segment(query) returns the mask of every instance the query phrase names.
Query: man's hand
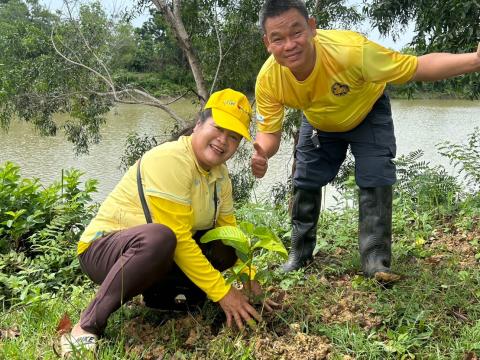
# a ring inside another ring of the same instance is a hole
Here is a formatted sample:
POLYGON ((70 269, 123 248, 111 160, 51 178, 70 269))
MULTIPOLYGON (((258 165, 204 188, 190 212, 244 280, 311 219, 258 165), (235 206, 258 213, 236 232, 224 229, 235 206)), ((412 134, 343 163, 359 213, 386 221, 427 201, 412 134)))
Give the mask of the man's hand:
POLYGON ((252 307, 248 301, 247 297, 243 295, 240 291, 233 287, 231 287, 229 291, 219 302, 219 304, 222 308, 226 315, 227 321, 227 326, 231 327, 233 319, 240 330, 243 330, 244 326, 243 321, 249 324, 255 321, 253 320, 262 321, 261 317, 256 310, 252 307))
POLYGON ((276 309, 281 308, 281 305, 275 302, 269 298, 265 298, 263 291, 260 284, 256 281, 254 280, 250 280, 244 284, 244 286, 248 292, 250 292, 257 299, 261 299, 263 303, 263 305, 267 312, 271 312, 275 310, 276 309))
POLYGON ((254 150, 251 161, 252 172, 254 176, 258 178, 262 178, 265 174, 268 168, 268 158, 266 153, 259 143, 255 142, 254 141, 253 147, 254 145, 254 150))

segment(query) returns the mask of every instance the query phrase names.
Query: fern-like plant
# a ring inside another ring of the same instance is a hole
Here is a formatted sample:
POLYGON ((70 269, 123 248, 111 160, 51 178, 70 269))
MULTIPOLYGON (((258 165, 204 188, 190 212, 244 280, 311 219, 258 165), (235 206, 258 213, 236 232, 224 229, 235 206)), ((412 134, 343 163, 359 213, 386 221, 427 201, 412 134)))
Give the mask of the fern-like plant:
POLYGON ((453 166, 461 172, 465 177, 467 187, 474 192, 480 191, 480 128, 476 127, 472 133, 468 135, 466 144, 453 144, 447 141, 436 145, 440 154, 448 158, 453 166))

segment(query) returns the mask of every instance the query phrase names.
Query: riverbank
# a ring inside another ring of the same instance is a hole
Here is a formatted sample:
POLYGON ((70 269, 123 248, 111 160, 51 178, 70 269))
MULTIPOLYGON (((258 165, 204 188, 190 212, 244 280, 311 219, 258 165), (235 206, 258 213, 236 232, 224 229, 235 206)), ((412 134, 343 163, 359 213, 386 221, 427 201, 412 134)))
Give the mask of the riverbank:
MULTIPOLYGON (((151 94, 159 98, 168 100, 182 94, 186 94, 188 100, 196 101, 196 96, 188 90, 195 87, 187 81, 192 81, 191 76, 187 77, 183 83, 169 81, 165 76, 158 73, 140 73, 123 71, 117 74, 117 81, 122 84, 130 86, 134 85, 139 88, 147 90, 151 94)), ((456 89, 447 81, 440 81, 435 83, 410 83, 399 85, 387 85, 387 91, 392 99, 404 100, 408 99, 427 100, 442 100, 446 99, 457 100, 472 100, 471 95, 465 92, 463 88, 458 86, 456 89)), ((252 99, 255 97, 253 88, 245 93, 252 99)))
MULTIPOLYGON (((119 105, 106 115, 106 124, 101 128, 102 139, 100 143, 92 146, 88 155, 75 156, 72 145, 66 141, 61 132, 56 137, 43 137, 31 129, 31 124, 17 121, 11 124, 9 133, 0 131, 0 163, 10 160, 21 166, 23 176, 39 178, 43 184, 50 184, 54 179, 58 179, 63 169, 75 168, 85 172, 85 178, 99 179, 98 192, 92 195, 99 202, 111 191, 124 173, 119 169, 121 156, 124 152, 126 136, 130 133, 135 133, 168 137, 171 131, 172 123, 162 110, 150 107, 130 105, 119 105)), ((475 127, 480 127, 480 102, 457 100, 392 100, 392 107, 397 143, 397 157, 419 149, 425 151, 424 160, 434 165, 443 165, 449 173, 457 174, 447 159, 439 155, 435 145, 445 139, 458 144, 464 142, 468 134, 474 131, 475 127)), ((272 186, 277 182, 285 182, 290 174, 292 162, 292 144, 288 141, 284 140, 278 153, 270 160, 268 173, 265 178, 257 181, 256 195, 258 200, 270 194, 272 186)), ((183 116, 194 113, 197 108, 186 99, 174 104, 174 108, 183 116)), ((251 150, 251 145, 247 144, 247 151, 251 150)), ((330 204, 335 204, 335 200, 331 198, 330 204)))
MULTIPOLYGON (((411 192, 420 176, 425 196, 412 198, 410 194, 396 188, 393 221, 393 270, 403 277, 398 283, 385 286, 361 275, 357 241, 358 215, 356 207, 333 211, 322 211, 319 221, 315 261, 305 269, 284 275, 277 270, 282 260, 274 255, 262 254, 255 261, 258 269, 268 271, 264 282, 271 296, 282 302, 283 308, 273 314, 263 313, 264 321, 243 333, 224 327, 224 316, 218 306, 210 302, 187 313, 158 312, 145 308, 140 297, 125 304, 111 318, 104 337, 100 339, 97 359, 234 359, 343 359, 475 359, 479 357, 480 315, 480 277, 480 193, 467 195, 442 197, 434 206, 431 197, 438 192, 438 184, 427 182, 426 173, 406 180, 406 188, 411 192)), ((0 359, 57 359, 60 320, 66 315, 74 323, 95 292, 95 287, 79 271, 75 256, 75 232, 64 232, 36 249, 36 257, 18 252, 3 253, 0 257, 2 289, 9 289, 14 298, 3 298, 0 313, 0 359), (58 262, 70 258, 68 262, 58 262)), ((277 209, 264 204, 248 204, 237 210, 238 219, 269 227, 288 243, 289 231, 286 202, 277 209)), ((82 221, 87 222, 92 213, 83 215, 82 221)), ((6 234, 5 222, 1 222, 2 234, 6 234)), ((17 196, 21 199, 21 193, 9 191, 17 196)), ((64 321, 61 330, 69 326, 64 321)), ((79 354, 78 359, 90 358, 79 354)))

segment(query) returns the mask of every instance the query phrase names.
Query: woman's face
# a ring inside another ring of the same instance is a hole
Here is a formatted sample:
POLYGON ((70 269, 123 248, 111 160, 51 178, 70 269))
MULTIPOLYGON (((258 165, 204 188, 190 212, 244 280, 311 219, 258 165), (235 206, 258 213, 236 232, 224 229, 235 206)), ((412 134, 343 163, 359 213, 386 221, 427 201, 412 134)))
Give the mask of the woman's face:
POLYGON ((192 147, 198 162, 203 169, 208 171, 213 167, 224 163, 229 159, 230 159, 237 149, 242 139, 241 135, 232 131, 220 127, 216 125, 212 117, 210 117, 203 122, 197 122, 192 135, 192 147))

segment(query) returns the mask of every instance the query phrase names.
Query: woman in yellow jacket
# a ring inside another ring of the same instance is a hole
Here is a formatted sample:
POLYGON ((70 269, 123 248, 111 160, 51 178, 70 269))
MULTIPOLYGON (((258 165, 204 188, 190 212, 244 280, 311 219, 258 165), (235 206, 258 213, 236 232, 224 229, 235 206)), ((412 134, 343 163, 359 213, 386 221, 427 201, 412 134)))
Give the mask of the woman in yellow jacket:
MULTIPOLYGON (((249 129, 251 110, 248 100, 243 94, 230 89, 225 89, 212 95, 201 113, 191 136, 182 136, 178 140, 160 145, 145 153, 141 160, 131 167, 101 206, 96 216, 85 230, 78 244, 78 256, 82 270, 100 287, 94 298, 82 313, 80 320, 68 335, 62 337, 62 348, 67 354, 73 346, 95 347, 96 339, 105 329, 108 317, 125 302, 139 294, 143 294, 146 305, 161 308, 174 308, 174 298, 183 288, 188 300, 192 298, 201 299, 200 294, 206 294, 213 302, 218 302, 225 313, 228 327, 234 321, 240 329, 246 321, 260 320, 260 316, 241 292, 227 283, 220 272, 234 265, 236 257, 233 249, 218 242, 214 245, 200 246, 195 239, 201 231, 217 226, 235 225, 231 183, 225 163, 236 151, 243 137, 250 140, 249 129)), ((250 285, 254 292, 262 293, 258 283, 251 281, 250 285)), ((266 308, 271 310, 275 303, 267 301, 266 308)))

